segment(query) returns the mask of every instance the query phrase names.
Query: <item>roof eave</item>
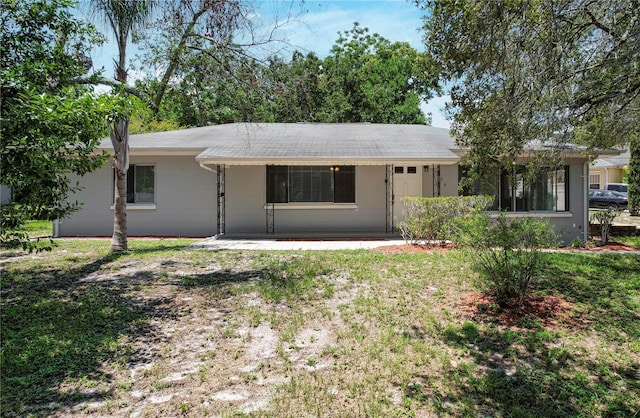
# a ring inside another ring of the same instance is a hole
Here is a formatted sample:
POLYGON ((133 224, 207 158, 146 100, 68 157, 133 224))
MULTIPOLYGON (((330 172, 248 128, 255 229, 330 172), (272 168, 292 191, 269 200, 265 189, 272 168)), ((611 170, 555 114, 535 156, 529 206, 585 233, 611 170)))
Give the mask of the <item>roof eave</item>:
MULTIPOLYGON (((150 147, 144 148, 130 148, 129 153, 130 156, 191 156, 196 157, 208 148, 186 148, 182 147, 178 148, 150 147)), ((113 148, 100 148, 99 151, 106 151, 110 154, 114 153, 113 148)))
POLYGON ((271 158, 261 157, 252 158, 210 157, 197 157, 196 160, 202 165, 249 165, 253 166, 272 165, 379 165, 451 165, 455 164, 459 161, 459 157, 423 158, 386 158, 382 157, 378 158, 344 157, 275 157, 271 158))

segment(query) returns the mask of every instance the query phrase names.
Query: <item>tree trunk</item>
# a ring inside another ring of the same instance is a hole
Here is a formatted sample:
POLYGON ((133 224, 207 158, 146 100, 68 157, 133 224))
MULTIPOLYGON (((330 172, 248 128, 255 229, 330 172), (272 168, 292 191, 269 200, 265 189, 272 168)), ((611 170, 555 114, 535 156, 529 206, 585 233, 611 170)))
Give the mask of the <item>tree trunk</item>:
POLYGON ((126 214, 127 194, 127 173, 129 166, 129 119, 125 118, 110 125, 110 135, 115 154, 113 160, 113 165, 115 173, 114 196, 114 221, 113 234, 110 247, 110 251, 120 252, 127 251, 127 218, 126 214))
POLYGON ((122 252, 127 251, 127 229, 126 198, 127 190, 126 186, 127 182, 127 172, 115 168, 114 199, 114 220, 112 240, 111 239, 110 250, 116 252, 122 252))

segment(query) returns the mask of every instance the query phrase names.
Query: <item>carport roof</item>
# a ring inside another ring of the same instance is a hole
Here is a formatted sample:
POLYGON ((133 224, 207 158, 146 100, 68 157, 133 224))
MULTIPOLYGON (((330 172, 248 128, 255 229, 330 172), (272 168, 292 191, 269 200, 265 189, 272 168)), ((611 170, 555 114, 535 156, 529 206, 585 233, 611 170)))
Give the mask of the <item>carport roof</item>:
MULTIPOLYGON (((328 163, 379 164, 405 162, 454 163, 460 159, 453 151, 456 147, 448 129, 438 128, 422 125, 401 125, 358 123, 341 124, 325 123, 235 123, 213 126, 130 136, 130 148, 132 153, 199 152, 196 159, 203 164, 261 164, 328 163)), ((102 148, 110 149, 109 140, 103 142, 102 148)))

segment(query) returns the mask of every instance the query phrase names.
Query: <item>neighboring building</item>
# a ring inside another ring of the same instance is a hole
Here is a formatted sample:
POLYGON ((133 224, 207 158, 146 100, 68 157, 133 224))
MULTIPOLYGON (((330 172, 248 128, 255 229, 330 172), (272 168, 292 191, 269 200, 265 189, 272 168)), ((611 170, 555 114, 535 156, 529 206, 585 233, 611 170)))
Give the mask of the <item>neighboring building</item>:
POLYGON ((596 159, 590 164, 589 175, 589 187, 592 189, 606 189, 607 185, 611 183, 622 183, 629 165, 630 155, 630 151, 626 150, 620 154, 596 159))
MULTIPOLYGON (((219 234, 238 236, 346 236, 393 235, 402 210, 402 196, 449 196, 458 194, 458 165, 464 152, 457 148, 448 130, 421 125, 351 124, 315 124, 311 123, 263 124, 236 123, 175 131, 130 136, 130 167, 128 179, 128 232, 130 236, 209 236, 219 234)), ((528 184, 515 168, 513 182, 504 174, 496 183, 496 207, 513 212, 512 216, 542 216, 550 219, 563 241, 586 237, 588 161, 579 150, 566 150, 566 166, 558 170, 551 169, 528 184)), ((84 189, 71 197, 85 205, 69 218, 58 221, 56 226, 59 236, 110 236, 113 228, 113 174, 109 164, 79 179, 84 189)), ((104 140, 100 148, 110 150, 110 141, 104 140)))

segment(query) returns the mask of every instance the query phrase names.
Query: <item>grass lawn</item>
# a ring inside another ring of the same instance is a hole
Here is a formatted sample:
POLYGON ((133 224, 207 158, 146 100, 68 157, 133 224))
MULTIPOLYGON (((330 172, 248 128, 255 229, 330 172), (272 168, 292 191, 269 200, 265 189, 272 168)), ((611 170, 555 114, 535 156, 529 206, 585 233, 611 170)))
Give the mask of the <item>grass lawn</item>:
POLYGON ((640 417, 640 258, 636 255, 545 253, 545 270, 536 294, 553 302, 542 317, 522 313, 505 321, 492 314, 494 307, 478 299, 472 271, 460 252, 396 253, 370 250, 311 252, 210 251, 185 249, 190 240, 130 240, 131 251, 123 255, 109 255, 107 240, 62 240, 51 252, 35 254, 4 252, 1 256, 1 416, 99 416, 412 417, 446 416, 537 417, 640 417))

